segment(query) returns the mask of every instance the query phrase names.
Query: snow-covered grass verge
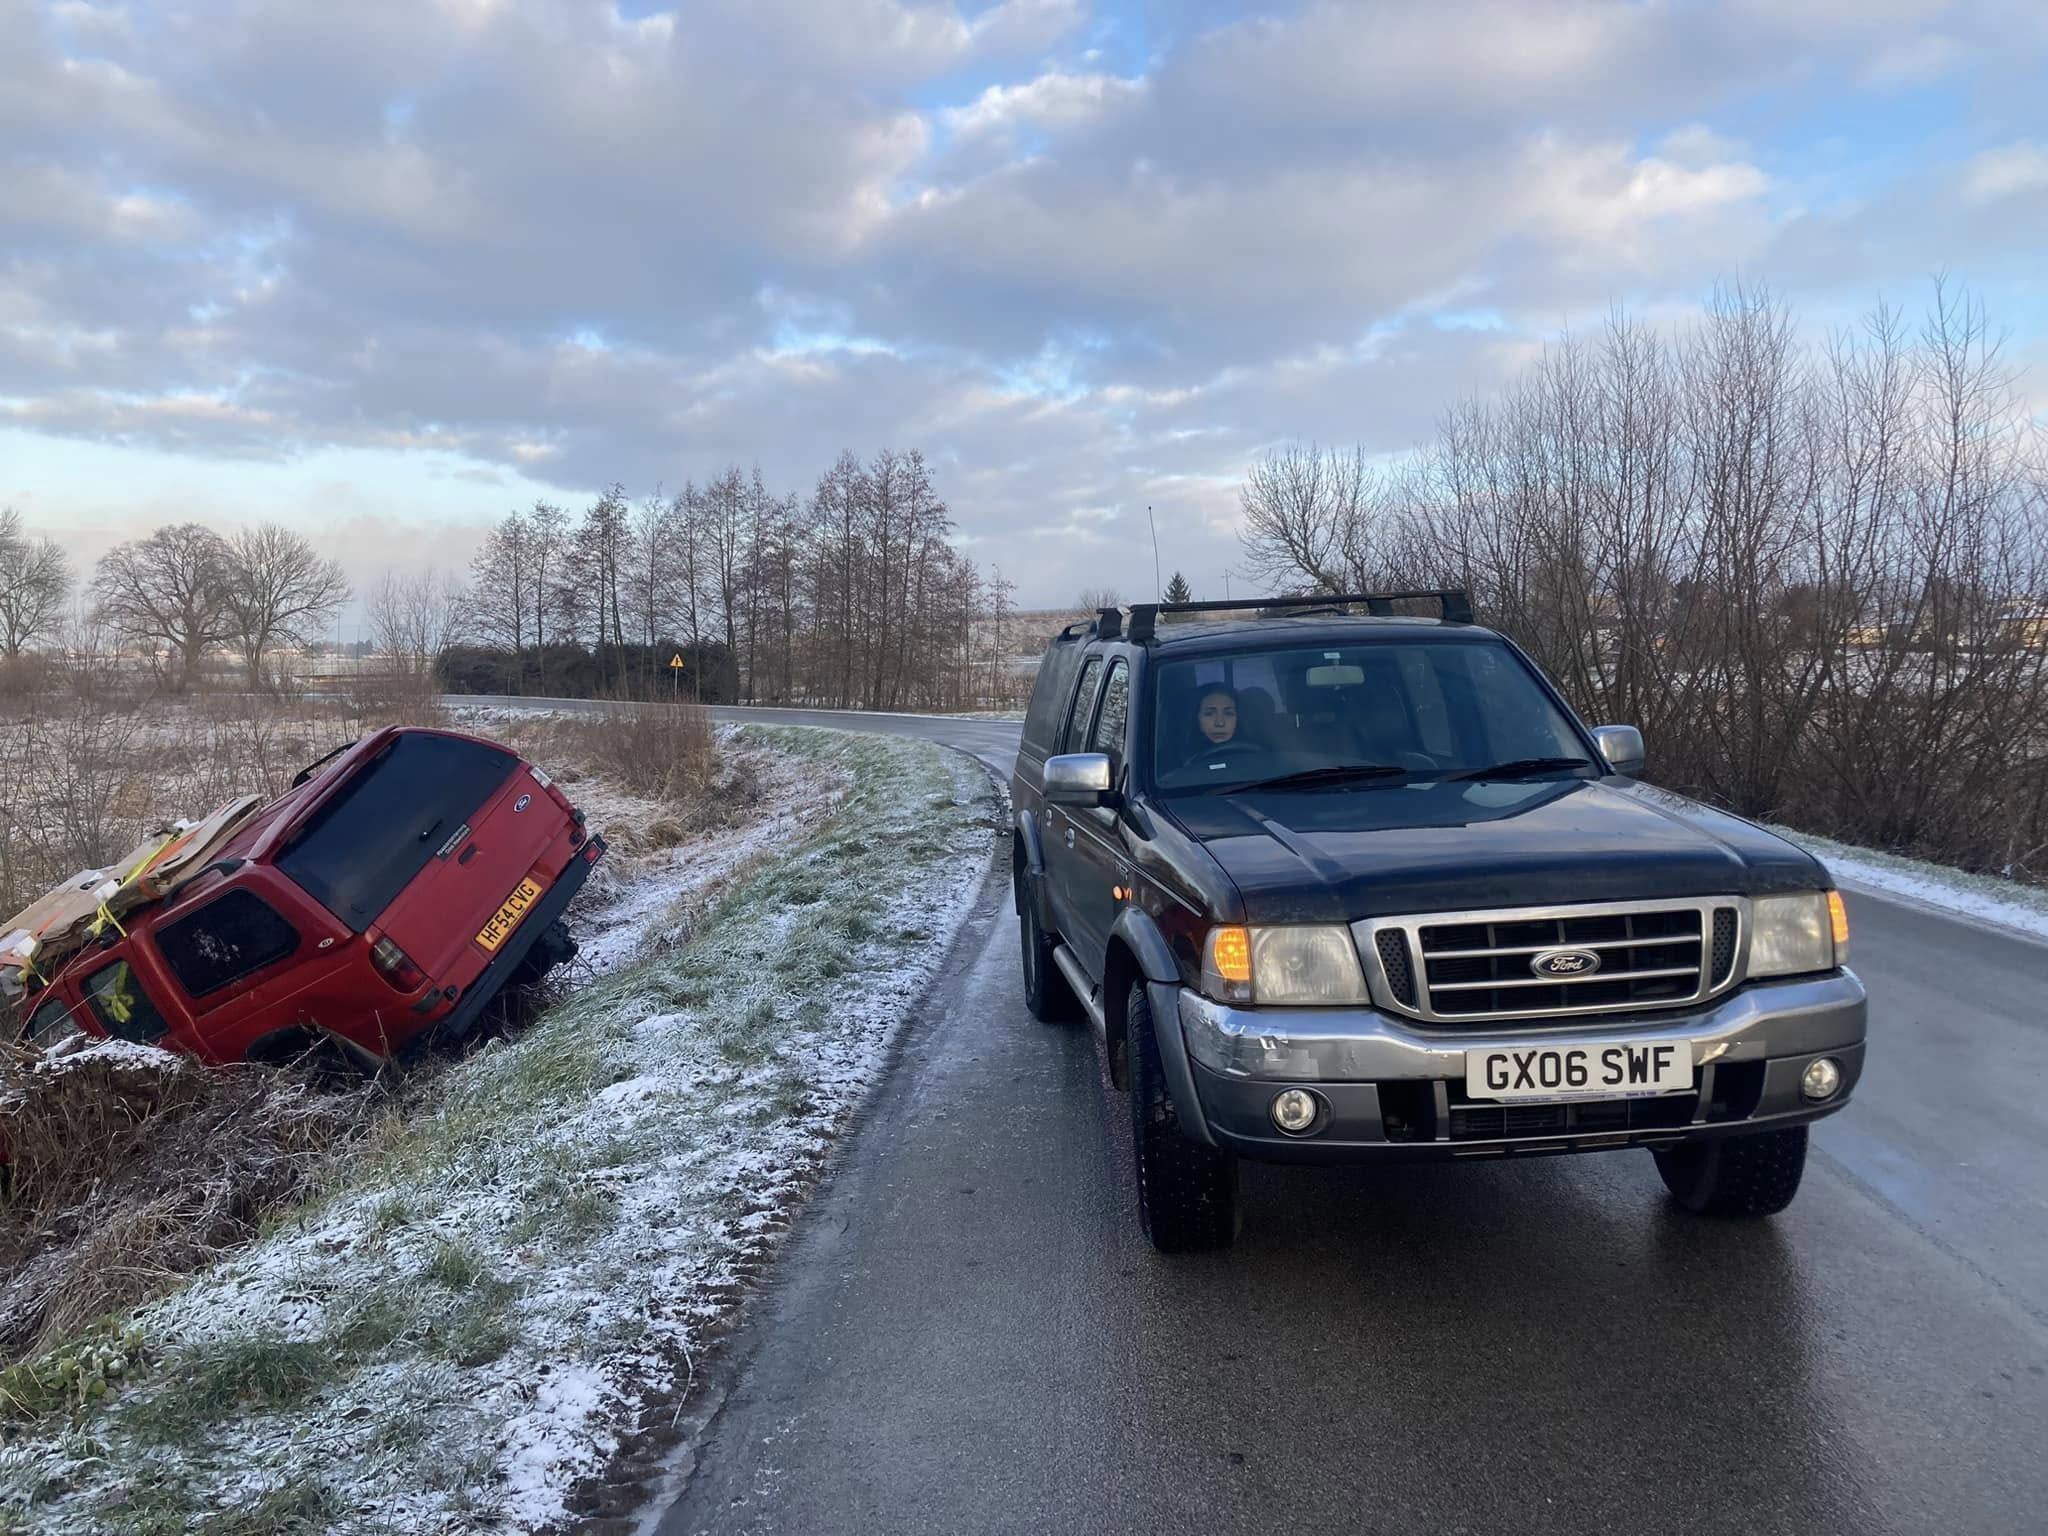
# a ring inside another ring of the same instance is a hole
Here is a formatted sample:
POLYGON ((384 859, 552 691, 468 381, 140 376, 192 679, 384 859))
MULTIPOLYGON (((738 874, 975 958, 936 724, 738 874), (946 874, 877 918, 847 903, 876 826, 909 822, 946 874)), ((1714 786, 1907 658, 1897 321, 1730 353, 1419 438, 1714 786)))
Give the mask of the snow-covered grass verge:
POLYGON ((32 1424, 0 1453, 0 1525, 46 1532, 538 1530, 566 1522, 632 1438, 665 1422, 693 1353, 718 1332, 885 1061, 895 1030, 934 972, 972 900, 995 837, 993 794, 977 766, 926 743, 892 738, 781 730, 758 734, 853 785, 835 814, 809 837, 742 872, 683 942, 602 975, 513 1043, 496 1044, 437 1080, 435 1112, 392 1124, 340 1191, 135 1319, 142 1341, 118 1388, 71 1419, 32 1424))
POLYGON ((1783 827, 1770 828, 1822 859, 1836 878, 1851 887, 1888 894, 1965 918, 2048 939, 2048 890, 1986 875, 1976 875, 1955 868, 1845 844, 1783 827))

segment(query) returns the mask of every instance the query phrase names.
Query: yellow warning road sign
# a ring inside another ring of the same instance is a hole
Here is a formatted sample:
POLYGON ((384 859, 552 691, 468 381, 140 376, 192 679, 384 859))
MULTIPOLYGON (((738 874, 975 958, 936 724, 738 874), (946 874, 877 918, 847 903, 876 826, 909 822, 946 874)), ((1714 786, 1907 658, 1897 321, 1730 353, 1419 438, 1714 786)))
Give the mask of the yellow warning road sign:
POLYGON ((670 669, 680 670, 684 668, 685 663, 679 652, 671 657, 672 658, 668 665, 670 669))

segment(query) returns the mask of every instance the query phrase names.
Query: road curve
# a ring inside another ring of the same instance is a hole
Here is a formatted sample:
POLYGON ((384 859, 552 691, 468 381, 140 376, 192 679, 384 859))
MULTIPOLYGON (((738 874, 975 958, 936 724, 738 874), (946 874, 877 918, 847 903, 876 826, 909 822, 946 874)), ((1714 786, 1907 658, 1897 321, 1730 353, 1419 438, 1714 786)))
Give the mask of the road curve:
MULTIPOLYGON (((704 1532, 1330 1530, 1388 1532, 2020 1532, 2048 1524, 2048 1090, 2047 945, 1861 893, 1850 895, 1857 967, 1872 992, 1871 1057, 1854 1106, 1819 1126, 1805 1189, 1787 1214, 1765 1224, 1708 1223, 1673 1211, 1645 1154, 1371 1171, 1246 1167, 1244 1235, 1229 1253, 1166 1261, 1144 1246, 1133 1216, 1121 1097, 1103 1089, 1086 1030, 1037 1025, 1022 1008, 1006 869, 997 861, 946 978, 908 1029, 903 1057, 721 1365, 723 1397, 674 1503, 649 1522, 665 1536, 704 1532)), ((796 721, 913 734, 964 748, 1006 775, 1018 728, 988 721, 720 710, 721 717, 796 721)))

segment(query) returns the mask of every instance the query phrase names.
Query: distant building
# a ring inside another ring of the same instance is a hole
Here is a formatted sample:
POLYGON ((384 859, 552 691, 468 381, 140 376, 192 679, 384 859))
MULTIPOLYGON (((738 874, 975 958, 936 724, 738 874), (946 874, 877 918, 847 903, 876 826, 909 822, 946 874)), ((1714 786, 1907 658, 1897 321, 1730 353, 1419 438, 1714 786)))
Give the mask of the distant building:
POLYGON ((2024 600, 2010 605, 2001 616, 2000 624, 2025 647, 2048 649, 2048 600, 2024 600))

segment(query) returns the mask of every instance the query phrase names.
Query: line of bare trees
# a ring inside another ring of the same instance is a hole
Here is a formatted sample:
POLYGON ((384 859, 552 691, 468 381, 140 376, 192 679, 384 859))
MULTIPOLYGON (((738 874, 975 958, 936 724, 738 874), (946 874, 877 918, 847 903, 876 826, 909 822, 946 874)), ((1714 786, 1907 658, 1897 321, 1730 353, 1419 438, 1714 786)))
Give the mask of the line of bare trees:
POLYGON ((322 634, 352 593, 336 561, 317 553, 305 537, 278 524, 260 524, 226 537, 198 522, 162 526, 145 537, 119 544, 100 558, 89 586, 93 618, 147 658, 169 688, 182 691, 200 678, 208 654, 226 647, 240 657, 251 687, 269 684, 268 658, 283 647, 301 647, 322 634))
POLYGON ((466 636, 496 662, 459 648, 446 661, 451 679, 480 691, 550 692, 586 688, 631 695, 669 692, 671 658, 684 654, 682 689, 708 697, 868 708, 962 708, 1002 693, 1001 653, 1013 586, 997 571, 987 579, 950 541, 954 523, 922 453, 883 451, 864 462, 844 452, 806 496, 771 492, 760 472, 731 467, 704 484, 632 499, 616 485, 576 517, 547 501, 508 516, 492 530, 471 566, 466 636))
POLYGON ((2048 453, 1981 307, 1941 284, 1917 323, 1881 307, 1857 331, 1806 341, 1787 307, 1761 291, 1722 293, 1698 323, 1667 337, 1618 314, 1597 337, 1564 339, 1493 399, 1463 401, 1444 415, 1434 445, 1414 462, 1383 470, 1361 453, 1289 448, 1256 465, 1242 488, 1247 564, 1271 586, 1298 591, 1451 584, 1472 589, 1482 618, 1519 640, 1591 718, 1641 722, 1660 781, 1757 817, 2037 881, 2048 880, 2048 453))

